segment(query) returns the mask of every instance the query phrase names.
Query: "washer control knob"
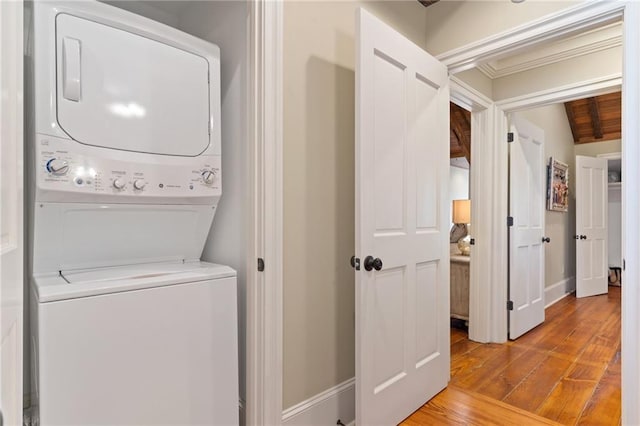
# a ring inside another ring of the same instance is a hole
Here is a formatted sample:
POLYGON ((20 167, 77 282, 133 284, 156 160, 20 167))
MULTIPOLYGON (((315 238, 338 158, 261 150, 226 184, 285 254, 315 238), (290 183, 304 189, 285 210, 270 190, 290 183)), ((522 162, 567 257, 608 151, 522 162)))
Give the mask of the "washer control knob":
POLYGON ((59 159, 53 158, 47 162, 46 167, 47 171, 52 174, 60 176, 66 174, 69 170, 69 166, 67 161, 59 159))
POLYGON ((115 178, 113 182, 113 187, 119 190, 120 190, 124 189, 126 185, 126 181, 122 178, 115 178))
POLYGON ((214 181, 216 176, 216 172, 212 170, 204 170, 202 173, 202 178, 204 183, 208 185, 212 185, 214 181))
POLYGON ((145 188, 146 184, 146 183, 144 180, 140 179, 136 179, 135 181, 134 179, 133 185, 134 189, 138 190, 142 190, 145 188))

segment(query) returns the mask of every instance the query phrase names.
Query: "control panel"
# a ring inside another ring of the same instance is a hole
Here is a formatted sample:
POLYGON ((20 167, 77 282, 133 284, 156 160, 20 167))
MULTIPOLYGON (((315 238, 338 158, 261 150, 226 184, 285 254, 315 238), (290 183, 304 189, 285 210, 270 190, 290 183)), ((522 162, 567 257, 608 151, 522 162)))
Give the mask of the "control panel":
MULTIPOLYGON (((219 196, 221 192, 221 171, 220 156, 183 157, 137 153, 84 146, 71 140, 39 135, 37 143, 36 161, 38 189, 44 191, 62 191, 80 194, 104 195, 124 197, 206 197, 219 196)), ((126 202, 136 202, 132 199, 126 202)))

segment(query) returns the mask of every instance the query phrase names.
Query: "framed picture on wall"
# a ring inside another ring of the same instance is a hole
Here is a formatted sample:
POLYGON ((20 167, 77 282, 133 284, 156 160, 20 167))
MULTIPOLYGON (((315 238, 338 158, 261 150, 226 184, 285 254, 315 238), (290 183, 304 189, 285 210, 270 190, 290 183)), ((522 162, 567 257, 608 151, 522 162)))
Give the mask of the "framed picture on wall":
POLYGON ((553 211, 568 212, 569 196, 569 170, 568 165, 551 157, 549 161, 547 180, 547 209, 553 211))

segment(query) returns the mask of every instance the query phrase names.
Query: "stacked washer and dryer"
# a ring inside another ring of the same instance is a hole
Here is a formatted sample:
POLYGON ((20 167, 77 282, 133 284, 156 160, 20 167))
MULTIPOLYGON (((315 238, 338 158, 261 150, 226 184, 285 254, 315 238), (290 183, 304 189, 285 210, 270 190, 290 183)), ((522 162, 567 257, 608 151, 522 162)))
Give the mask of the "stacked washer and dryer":
POLYGON ((29 137, 32 223, 30 227, 31 287, 32 405, 39 425, 229 425, 238 423, 238 382, 236 272, 228 267, 199 261, 221 194, 220 54, 216 46, 158 23, 105 4, 90 1, 54 2, 36 0, 31 6, 32 25, 29 54, 32 67, 34 122, 29 137))

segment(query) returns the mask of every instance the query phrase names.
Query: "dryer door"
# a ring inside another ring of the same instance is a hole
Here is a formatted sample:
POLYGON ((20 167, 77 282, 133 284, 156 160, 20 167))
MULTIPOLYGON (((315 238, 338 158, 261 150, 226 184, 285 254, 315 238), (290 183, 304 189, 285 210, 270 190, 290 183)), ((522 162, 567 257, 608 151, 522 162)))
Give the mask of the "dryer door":
POLYGON ((211 64, 203 57, 133 33, 63 13, 56 16, 57 58, 57 117, 59 125, 73 139, 84 144, 114 149, 168 155, 195 156, 201 154, 209 145, 210 106, 209 101, 209 72, 211 64))

